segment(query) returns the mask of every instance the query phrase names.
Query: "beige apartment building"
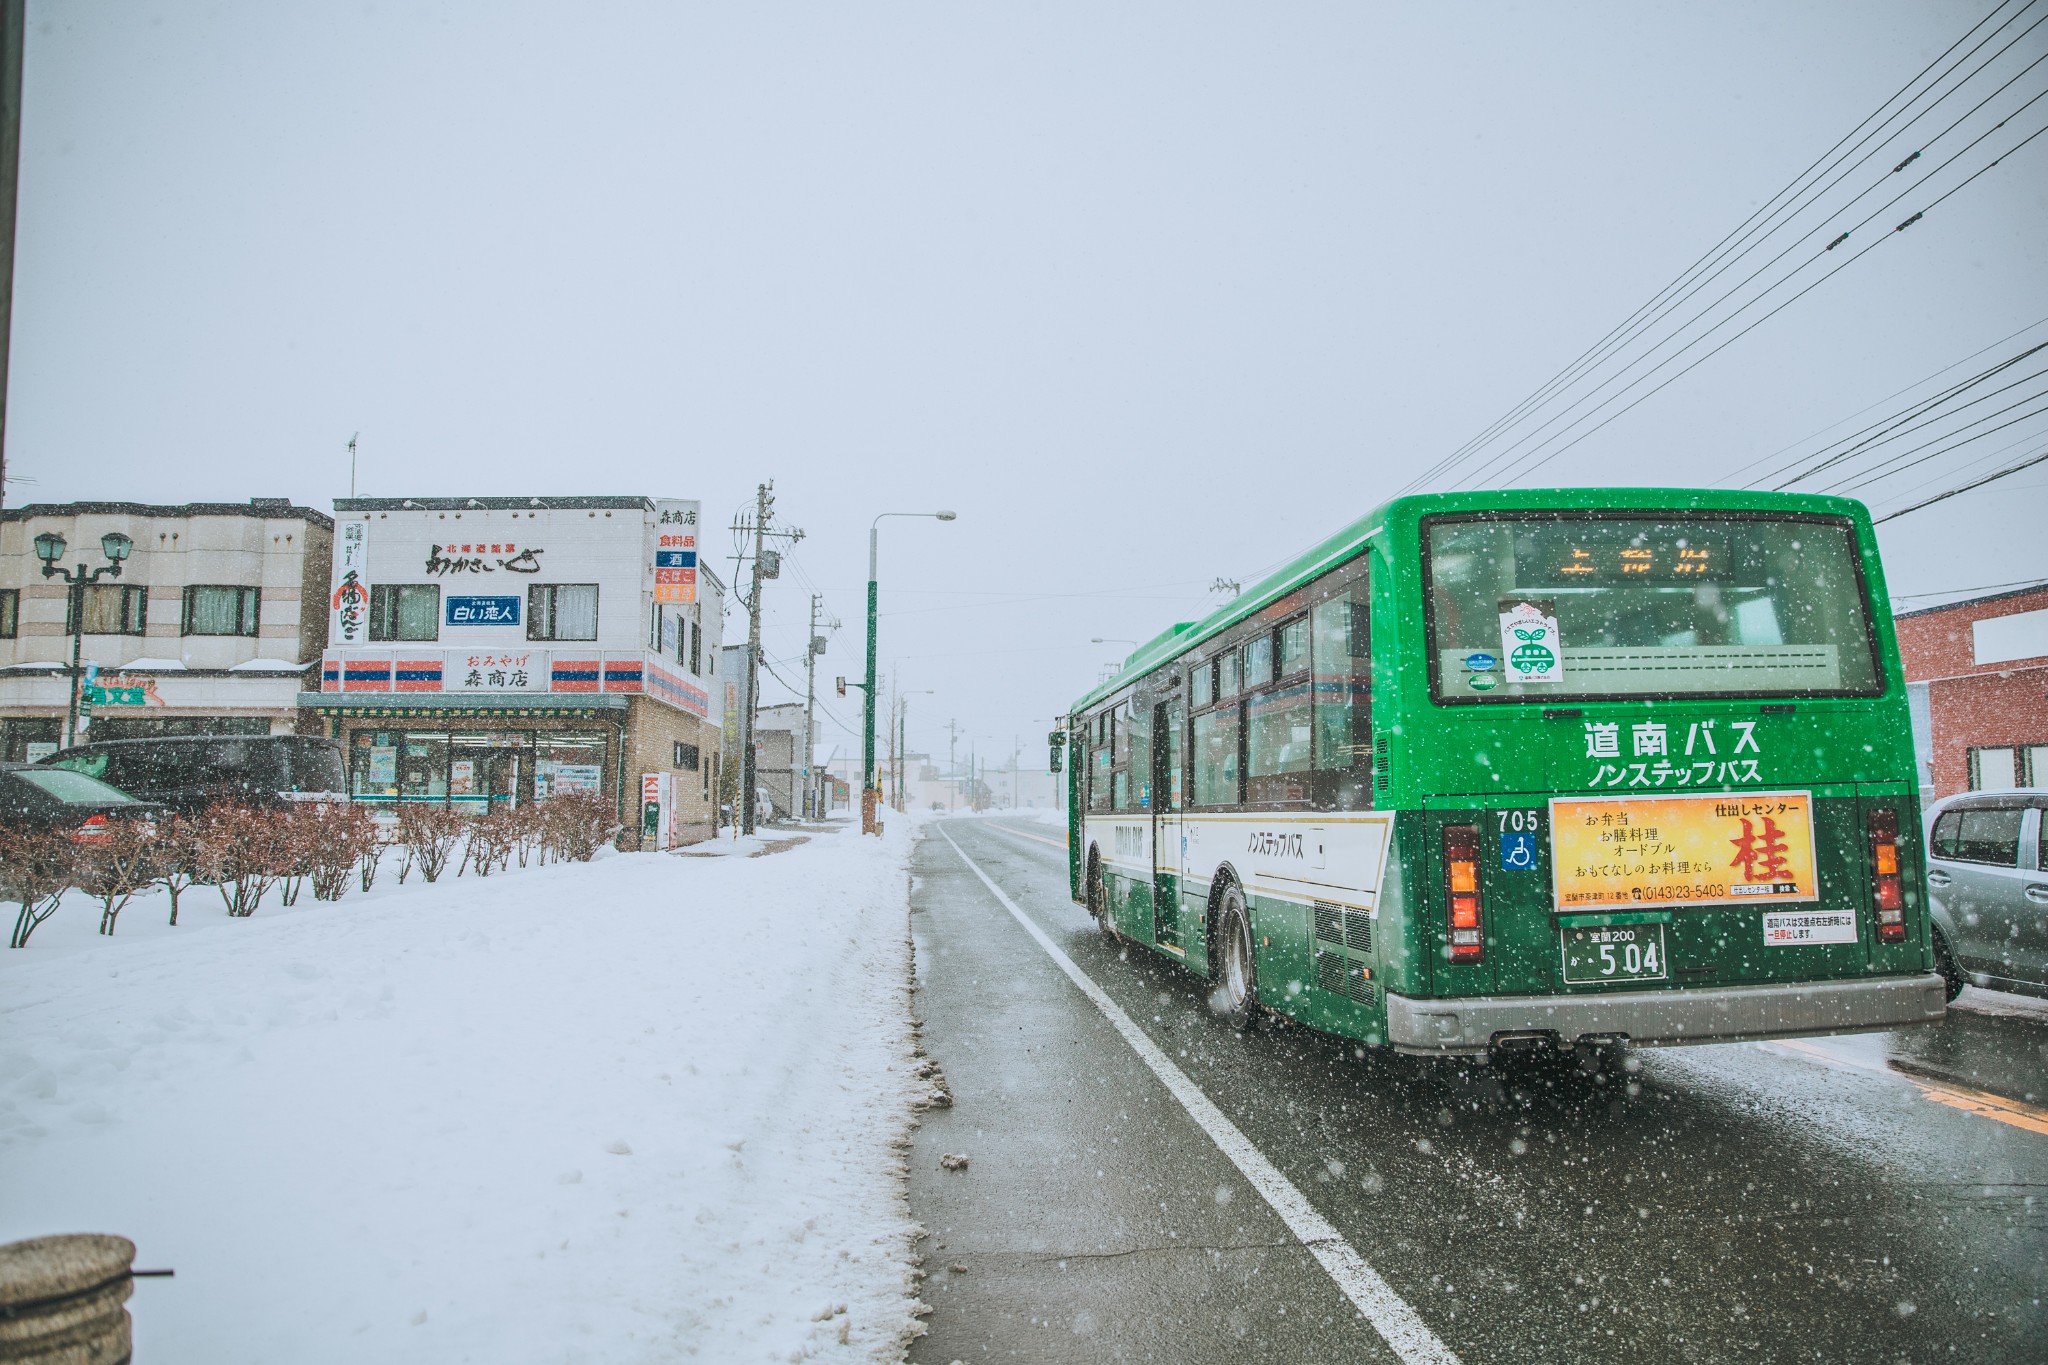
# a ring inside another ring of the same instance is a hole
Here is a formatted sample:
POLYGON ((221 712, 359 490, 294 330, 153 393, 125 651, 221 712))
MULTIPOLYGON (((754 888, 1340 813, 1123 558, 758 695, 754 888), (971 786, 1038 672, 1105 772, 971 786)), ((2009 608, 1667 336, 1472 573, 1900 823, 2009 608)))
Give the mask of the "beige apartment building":
POLYGON ((320 659, 327 632, 326 594, 334 524, 328 515, 281 498, 257 498, 245 503, 198 503, 168 506, 121 502, 40 503, 0 511, 0 760, 23 761, 47 755, 61 743, 72 690, 73 627, 78 626, 81 665, 96 668, 96 702, 87 709, 80 738, 107 739, 171 734, 292 732, 303 715, 296 701, 320 659), (46 575, 37 539, 59 535, 64 550, 52 563, 61 570, 98 569, 109 563, 101 545, 109 532, 126 536, 131 547, 118 576, 107 573, 83 589, 81 619, 72 621, 72 593, 61 578, 46 575))

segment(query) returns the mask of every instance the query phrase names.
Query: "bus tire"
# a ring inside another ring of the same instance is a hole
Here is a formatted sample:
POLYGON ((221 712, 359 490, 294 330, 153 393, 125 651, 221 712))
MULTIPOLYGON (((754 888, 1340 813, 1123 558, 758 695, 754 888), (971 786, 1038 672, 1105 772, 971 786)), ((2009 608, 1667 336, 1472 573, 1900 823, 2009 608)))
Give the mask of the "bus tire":
POLYGON ((1966 979, 1957 965, 1940 928, 1935 925, 1932 929, 1932 945, 1935 969, 1944 981, 1946 1001, 1953 1002, 1958 996, 1966 983, 1966 979))
POLYGON ((1091 847, 1089 854, 1086 887, 1087 907, 1098 928, 1104 936, 1113 942, 1119 942, 1121 937, 1115 928, 1098 848, 1091 847))
POLYGON ((1235 1031, 1244 1032, 1253 1027, 1257 1014, 1256 961, 1247 906, 1242 892, 1235 881, 1228 881, 1220 891, 1215 944, 1216 986, 1211 998, 1212 1007, 1235 1031))

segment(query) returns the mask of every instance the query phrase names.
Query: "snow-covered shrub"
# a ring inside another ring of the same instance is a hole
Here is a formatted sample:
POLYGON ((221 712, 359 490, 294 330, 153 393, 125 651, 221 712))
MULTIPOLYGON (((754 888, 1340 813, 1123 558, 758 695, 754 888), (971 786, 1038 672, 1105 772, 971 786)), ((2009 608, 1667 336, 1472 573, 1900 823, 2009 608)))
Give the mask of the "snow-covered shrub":
MULTIPOLYGON (((309 826, 315 837, 309 874, 316 900, 333 901, 341 898, 353 877, 359 874, 366 859, 373 864, 382 850, 381 837, 375 820, 366 809, 344 803, 323 803, 310 807, 309 826)), ((374 868, 363 874, 366 892, 374 874, 374 868)))
POLYGON ((174 927, 178 923, 179 899, 183 891, 202 880, 201 822, 194 817, 179 813, 168 813, 158 818, 149 868, 153 882, 167 889, 170 906, 169 923, 174 927))
MULTIPOLYGON (((468 830, 470 820, 461 811, 424 802, 400 805, 396 827, 396 841, 407 850, 409 862, 417 865, 429 883, 434 882, 446 867, 455 847, 468 830)), ((400 879, 404 880, 403 868, 400 879)))
POLYGON ((197 818, 200 876, 217 886, 231 918, 252 915, 291 857, 277 814, 226 801, 208 806, 197 818))
POLYGON ((525 816, 524 809, 506 806, 496 808, 471 824, 466 851, 468 865, 479 876, 487 876, 506 867, 516 846, 520 843, 525 816))
POLYGON ((157 840, 157 827, 147 820, 121 819, 107 821, 92 837, 76 840, 75 883, 100 902, 102 909, 99 933, 110 936, 114 933, 119 915, 134 894, 153 883, 152 866, 157 840))
POLYGON ((19 910, 9 942, 10 949, 25 947, 34 930, 53 913, 70 881, 77 848, 63 831, 0 827, 0 898, 17 903, 19 910))
POLYGON ((554 795, 539 808, 545 846, 558 860, 588 862, 599 847, 611 841, 621 828, 612 803, 599 794, 579 792, 554 795))

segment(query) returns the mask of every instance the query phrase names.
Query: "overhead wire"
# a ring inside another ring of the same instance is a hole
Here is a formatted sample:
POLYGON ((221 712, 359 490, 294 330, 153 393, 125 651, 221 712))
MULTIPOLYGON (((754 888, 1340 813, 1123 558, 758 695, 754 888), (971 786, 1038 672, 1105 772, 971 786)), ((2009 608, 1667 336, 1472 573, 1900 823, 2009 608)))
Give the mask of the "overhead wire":
MULTIPOLYGON (((1463 462, 1502 431, 1535 410, 1593 366, 1606 359, 1683 300, 1671 298, 1675 291, 1686 290, 1686 298, 1759 244, 1743 245, 1763 227, 1776 232, 1773 222, 1787 212, 1783 201, 1797 197, 1817 175, 1825 175, 1929 93, 1923 90, 1867 134, 1863 131, 2003 11, 2012 0, 2005 0, 1908 81, 1741 224, 1609 333, 1513 408, 1454 451, 1426 468, 1400 490, 1405 493, 1463 462), (1862 139, 1843 151, 1862 132, 1862 139)), ((2026 12, 2036 1, 2029 0, 1938 76, 1927 88, 1932 90, 2026 12)), ((1917 122, 2020 40, 2014 39, 1913 119, 1917 122)), ((1901 171, 1915 158, 1909 157, 1893 170, 1901 171)))
POLYGON ((1874 518, 1872 524, 1882 524, 1992 483, 2029 468, 2048 462, 2048 449, 2035 456, 1992 474, 1950 489, 1936 496, 1874 518))
MULTIPOLYGON (((1778 305, 1762 315, 1720 344, 1716 346, 1600 422, 1559 445, 1545 450, 1548 440, 1527 453, 1508 468, 1501 477, 1502 483, 1511 482, 1548 463, 1604 428, 1651 396, 1661 391, 1753 330, 1808 294, 1814 289, 1854 263, 1861 260, 1877 247, 1891 240, 1920 221, 1936 207, 2048 131, 2048 124, 2044 124, 2019 142, 1911 215, 1896 225, 1892 231, 1873 239, 1778 305)), ((1823 260, 1833 248, 1829 245, 1792 271, 1681 347, 1621 390, 1602 402, 1549 440, 1555 440, 1579 426, 1622 398, 1769 297, 1771 293, 1789 283, 1808 267, 1823 260)), ((1925 182, 1949 167, 1990 134, 2005 126, 2012 116, 2008 115, 2007 120, 2002 120, 1942 164, 1925 174, 1920 181, 1902 192, 1868 215, 1849 232, 1835 239, 1835 244, 1839 244, 1855 231, 1886 215, 1902 201, 1923 187, 1925 182)), ((1654 353, 1654 349, 1599 386, 1605 388, 1654 353)), ((2047 87, 2022 106, 2022 110, 2048 96, 2047 87)), ((1487 468, 1491 469, 1498 460, 1489 462, 1487 468)), ((1730 296, 1724 295, 1713 307, 1730 296)), ((1582 402, 1593 395, 1588 394, 1578 402, 1582 402)))
MULTIPOLYGON (((1764 463, 1777 459, 1835 429, 1945 376, 1950 372, 2047 323, 2048 316, 2033 322, 1928 375, 1874 401, 1864 407, 1801 438, 1755 459, 1733 471, 1728 477, 1729 483, 1764 463)), ((1826 449, 1844 440, 1849 440, 1872 428, 1865 427, 1818 449, 1826 449)), ((1773 473, 1751 481, 1743 486, 1754 487, 1777 475, 1773 473)), ((1890 418, 1882 418, 1871 426, 1880 425, 1890 418)))

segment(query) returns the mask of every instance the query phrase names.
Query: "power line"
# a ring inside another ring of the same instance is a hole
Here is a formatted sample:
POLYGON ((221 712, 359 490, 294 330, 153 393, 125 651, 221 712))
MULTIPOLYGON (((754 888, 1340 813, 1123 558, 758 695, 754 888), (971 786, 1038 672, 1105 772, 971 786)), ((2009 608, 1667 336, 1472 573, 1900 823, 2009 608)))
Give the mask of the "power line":
POLYGON ((2029 587, 2039 583, 2048 583, 2048 579, 2034 578, 1993 584, 1951 589, 1933 592, 1913 594, 1894 594, 1891 598, 1893 602, 1920 600, 1935 597, 1944 597, 1981 592, 1989 592, 2007 588, 2029 587))
POLYGON ((1988 476, 1948 490, 1934 497, 1875 518, 1872 524, 1880 524, 1917 511, 2004 478, 2012 474, 2048 461, 2048 450, 2033 457, 1988 476))
MULTIPOLYGON (((1929 92, 1923 90, 1844 152, 1847 145, 2001 13, 2012 0, 2005 0, 1892 95, 1753 214, 1614 329, 1524 400, 1445 458, 1430 466, 1400 490, 1404 493, 1467 460, 1478 449, 1552 399, 1597 364, 1603 362, 1713 278, 1724 272, 1761 243, 1744 244, 1762 227, 1770 227, 1766 237, 1780 229, 1769 226, 1787 212, 1784 201, 1798 196, 1809 182, 1835 168, 1929 92)), ((2034 0, 2030 0, 1939 75, 1928 87, 1932 90, 2032 7, 2034 0)), ((2009 43, 1908 123, 1911 127, 2014 45, 2009 43)), ((1894 168, 1893 174, 1903 170, 1917 158, 1917 153, 1894 168)))
MULTIPOLYGON (((1917 429, 1902 426, 1941 407, 1975 386, 2048 347, 2048 342, 2042 342, 1931 396, 1908 405, 1904 411, 1890 415, 1820 449, 1827 451, 1836 446, 1844 446, 1839 452, 1821 459, 1774 485, 1774 491, 1782 491, 1852 457, 1856 453, 1917 429)), ((1794 466, 1787 464, 1749 483, 1750 488, 1785 475, 1794 466)), ((1965 408, 2005 390, 1999 390, 1972 400, 1965 408)))
MULTIPOLYGON (((1919 222, 1939 204, 2048 131, 2048 123, 2031 134, 1918 211, 1896 225, 1892 231, 1874 239, 1771 310, 1761 316, 1730 338, 1699 357, 1604 420, 1555 448, 1545 451, 1541 445, 1521 458, 1502 475, 1502 482, 1510 482, 1549 462, 1605 427, 1621 416, 1722 351, 1791 304, 1803 298, 1815 288, 1856 261, 1860 260, 1876 247, 1890 240, 1919 222)), ((1585 422, 1703 342, 1769 296, 1775 290, 1789 283, 1802 271, 1825 258, 1826 254, 1851 234, 1845 233, 1804 263, 1690 341, 1617 393, 1612 395, 1558 434, 1562 435, 1585 422)), ((1983 139, 2004 126, 2002 121, 1952 157, 1922 177, 1921 181, 1899 194, 1861 221, 1851 233, 1885 215, 1909 195, 1920 189, 1929 179, 1946 169, 1983 139)), ((1609 385, 1654 353, 1654 349, 1604 382, 1594 392, 1609 385)), ((2048 95, 2047 88, 2027 102, 2027 107, 2048 95)), ((1735 291, 1731 291, 1710 307, 1717 306, 1735 291)), ((1572 407, 1577 407, 1593 394, 1588 394, 1572 407)), ((1487 465, 1488 470, 1502 457, 1497 457, 1487 465)))

